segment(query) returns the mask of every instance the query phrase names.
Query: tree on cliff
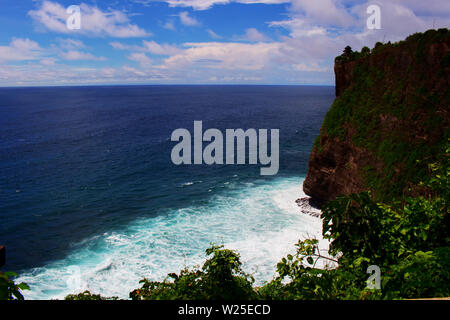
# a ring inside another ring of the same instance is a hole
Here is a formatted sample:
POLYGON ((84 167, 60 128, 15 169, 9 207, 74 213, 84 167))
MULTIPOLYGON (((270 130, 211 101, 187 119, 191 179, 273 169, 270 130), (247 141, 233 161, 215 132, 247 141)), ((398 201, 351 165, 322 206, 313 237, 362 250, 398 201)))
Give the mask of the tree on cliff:
POLYGON ((350 46, 346 46, 344 49, 343 54, 344 57, 350 58, 352 55, 353 51, 351 47, 350 46))

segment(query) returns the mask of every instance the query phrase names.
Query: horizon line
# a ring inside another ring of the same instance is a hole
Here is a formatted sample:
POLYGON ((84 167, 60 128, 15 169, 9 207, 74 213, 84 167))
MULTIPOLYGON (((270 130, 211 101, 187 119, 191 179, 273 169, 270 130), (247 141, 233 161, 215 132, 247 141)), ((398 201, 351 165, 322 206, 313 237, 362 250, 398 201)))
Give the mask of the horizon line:
POLYGON ((181 83, 177 84, 87 84, 65 85, 29 85, 21 86, 17 85, 5 86, 0 86, 0 89, 23 88, 58 88, 81 87, 121 87, 144 86, 205 86, 300 86, 331 87, 335 87, 335 85, 325 84, 239 84, 241 83, 233 84, 186 84, 181 83))

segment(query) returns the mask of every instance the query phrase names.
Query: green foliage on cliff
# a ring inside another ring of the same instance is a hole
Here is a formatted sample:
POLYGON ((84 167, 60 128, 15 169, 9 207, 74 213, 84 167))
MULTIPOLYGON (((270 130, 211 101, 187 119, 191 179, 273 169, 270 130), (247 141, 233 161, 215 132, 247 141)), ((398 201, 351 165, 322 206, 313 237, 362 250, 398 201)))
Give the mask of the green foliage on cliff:
POLYGON ((135 300, 196 300, 200 299, 207 300, 237 299, 241 300, 256 299, 257 295, 252 286, 254 279, 243 271, 241 267, 241 263, 239 254, 231 250, 225 249, 221 246, 213 246, 206 250, 206 254, 211 257, 205 261, 201 269, 196 269, 190 270, 186 268, 178 274, 171 273, 162 282, 152 281, 145 279, 141 281, 142 287, 131 292, 129 297, 135 300))
MULTIPOLYGON (((320 133, 341 140, 353 141, 354 146, 368 150, 372 158, 369 165, 360 169, 368 190, 372 190, 374 196, 380 200, 389 200, 399 196, 410 194, 410 187, 429 176, 428 163, 434 161, 449 137, 448 124, 448 109, 450 98, 450 90, 448 82, 449 53, 444 54, 439 63, 432 64, 439 69, 432 69, 427 61, 427 54, 434 45, 445 42, 450 44, 450 33, 448 29, 439 29, 415 34, 397 43, 378 44, 370 53, 364 48, 361 53, 357 52, 345 53, 336 59, 337 63, 344 63, 355 60, 351 83, 335 101, 326 116, 320 133), (442 79, 437 78, 447 76, 442 79)), ((323 147, 318 138, 314 147, 320 154, 323 147)))
POLYGON ((25 283, 16 284, 11 278, 17 276, 17 274, 13 272, 0 272, 0 300, 24 300, 21 290, 29 290, 29 286, 25 283))
POLYGON ((386 43, 377 42, 372 50, 366 46, 362 48, 361 52, 354 51, 348 46, 344 49, 343 53, 335 58, 335 62, 344 62, 355 61, 366 57, 372 54, 377 54, 381 52, 387 48, 394 48, 412 44, 413 43, 419 44, 414 52, 417 58, 425 58, 425 47, 430 43, 441 42, 445 41, 448 36, 448 28, 442 28, 437 30, 431 29, 423 33, 418 32, 408 36, 405 40, 392 43, 390 41, 386 43))
POLYGON ((72 300, 91 301, 99 301, 114 300, 118 300, 118 297, 104 297, 98 294, 93 294, 89 291, 84 291, 84 292, 77 294, 70 294, 65 297, 65 300, 72 300))

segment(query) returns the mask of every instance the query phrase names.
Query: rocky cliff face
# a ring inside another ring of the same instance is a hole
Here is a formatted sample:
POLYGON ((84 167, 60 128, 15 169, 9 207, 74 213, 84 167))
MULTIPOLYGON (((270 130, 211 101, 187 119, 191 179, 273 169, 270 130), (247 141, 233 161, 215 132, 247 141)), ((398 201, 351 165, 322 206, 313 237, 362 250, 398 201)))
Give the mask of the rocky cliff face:
POLYGON ((419 181, 428 174, 428 165, 438 154, 443 143, 449 138, 450 66, 450 33, 446 28, 413 35, 396 44, 379 44, 373 49, 338 57, 335 63, 336 87, 336 99, 326 116, 310 156, 307 176, 303 186, 305 193, 309 195, 316 204, 321 205, 341 194, 347 194, 370 190, 376 198, 387 198, 407 193, 426 192, 416 187, 419 181))
POLYGON ((346 61, 344 62, 336 61, 334 67, 335 79, 335 83, 336 97, 341 96, 345 89, 350 86, 353 77, 353 73, 355 66, 357 62, 355 61, 346 61))

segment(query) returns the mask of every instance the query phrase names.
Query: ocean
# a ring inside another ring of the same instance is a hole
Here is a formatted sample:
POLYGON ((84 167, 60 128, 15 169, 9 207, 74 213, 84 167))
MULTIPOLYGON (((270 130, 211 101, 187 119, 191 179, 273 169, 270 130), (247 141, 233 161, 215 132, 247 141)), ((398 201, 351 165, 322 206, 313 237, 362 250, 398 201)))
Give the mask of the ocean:
POLYGON ((101 86, 78 87, 0 88, 0 243, 7 248, 7 263, 1 270, 18 272, 18 281, 26 281, 32 290, 24 292, 26 299, 62 298, 69 293, 77 293, 87 289, 94 293, 127 298, 130 291, 139 287, 138 281, 143 278, 161 281, 169 272, 177 272, 185 266, 200 265, 205 259, 204 251, 212 242, 240 252, 244 269, 255 276, 257 286, 271 280, 275 274, 276 264, 283 256, 295 249, 294 245, 300 238, 311 237, 321 238, 321 220, 301 213, 294 200, 303 196, 302 183, 306 173, 309 154, 324 117, 334 99, 334 87, 307 86, 101 86), (192 129, 195 120, 202 121, 204 129, 279 129, 280 161, 278 175, 260 176, 260 165, 174 165, 171 160, 171 151, 175 144, 169 137, 176 128, 192 129))

